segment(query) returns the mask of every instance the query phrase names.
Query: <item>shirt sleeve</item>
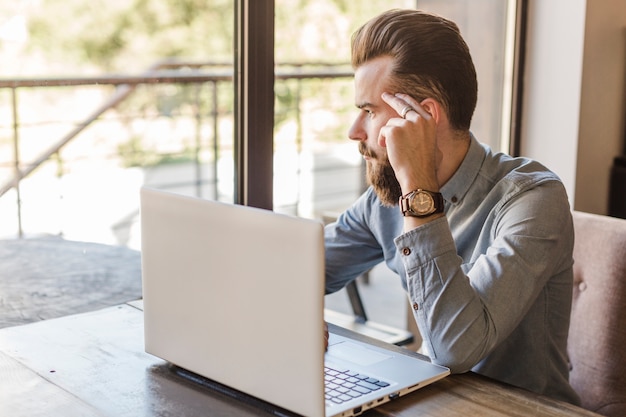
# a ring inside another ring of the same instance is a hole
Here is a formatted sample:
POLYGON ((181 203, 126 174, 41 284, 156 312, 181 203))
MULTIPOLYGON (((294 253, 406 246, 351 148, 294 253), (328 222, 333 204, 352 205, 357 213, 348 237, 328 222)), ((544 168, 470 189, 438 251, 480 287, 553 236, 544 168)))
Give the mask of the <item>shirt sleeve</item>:
POLYGON ((375 266, 383 260, 383 251, 367 223, 372 205, 372 193, 370 189, 365 193, 346 211, 339 216, 336 222, 330 224, 325 227, 325 242, 326 282, 325 289, 327 294, 340 290, 348 283, 375 266))
POLYGON ((470 265, 465 265, 457 253, 453 237, 445 216, 408 232, 395 239, 396 248, 401 253, 407 276, 408 293, 419 329, 433 362, 447 366, 454 372, 464 372, 469 370, 486 356, 513 331, 533 304, 550 277, 565 268, 571 268, 571 247, 574 237, 567 232, 571 229, 571 217, 567 200, 550 198, 557 188, 547 185, 529 190, 505 201, 493 210, 493 219, 489 230, 482 230, 489 235, 489 245, 470 265))

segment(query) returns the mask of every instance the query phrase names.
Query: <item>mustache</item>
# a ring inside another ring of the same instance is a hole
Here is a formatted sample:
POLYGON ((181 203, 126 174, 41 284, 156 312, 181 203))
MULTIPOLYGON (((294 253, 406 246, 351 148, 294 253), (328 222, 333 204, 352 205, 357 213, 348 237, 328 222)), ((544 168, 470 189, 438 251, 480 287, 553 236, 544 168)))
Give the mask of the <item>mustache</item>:
POLYGON ((360 154, 367 157, 376 159, 377 158, 377 154, 372 150, 368 148, 364 142, 359 142, 358 145, 359 150, 360 154))

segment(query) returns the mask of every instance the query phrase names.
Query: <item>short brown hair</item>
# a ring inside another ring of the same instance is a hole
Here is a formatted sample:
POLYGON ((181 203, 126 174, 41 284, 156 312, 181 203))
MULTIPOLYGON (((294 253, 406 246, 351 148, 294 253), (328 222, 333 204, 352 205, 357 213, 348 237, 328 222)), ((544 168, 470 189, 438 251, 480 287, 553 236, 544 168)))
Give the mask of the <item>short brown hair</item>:
POLYGON ((470 125, 477 101, 477 85, 476 72, 468 47, 455 23, 439 16, 416 10, 402 10, 394 9, 386 12, 372 19, 355 32, 352 38, 352 65, 355 69, 372 59, 382 56, 389 56, 393 58, 394 64, 391 83, 395 93, 401 92, 409 94, 419 101, 428 98, 433 98, 440 102, 446 111, 452 127, 458 130, 469 130, 470 125))

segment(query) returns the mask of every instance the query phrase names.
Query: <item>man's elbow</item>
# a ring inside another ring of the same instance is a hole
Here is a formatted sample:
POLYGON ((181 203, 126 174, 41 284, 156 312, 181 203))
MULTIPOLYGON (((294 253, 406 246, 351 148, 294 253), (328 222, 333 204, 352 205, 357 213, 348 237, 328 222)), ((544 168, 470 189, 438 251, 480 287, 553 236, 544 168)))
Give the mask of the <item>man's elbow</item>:
POLYGON ((476 365, 478 361, 465 355, 456 355, 450 352, 431 358, 431 362, 435 364, 449 368, 451 373, 456 374, 464 373, 469 371, 476 365))
POLYGON ((344 287, 344 284, 343 283, 339 283, 329 284, 328 281, 325 285, 325 295, 333 294, 334 293, 340 290, 344 287))

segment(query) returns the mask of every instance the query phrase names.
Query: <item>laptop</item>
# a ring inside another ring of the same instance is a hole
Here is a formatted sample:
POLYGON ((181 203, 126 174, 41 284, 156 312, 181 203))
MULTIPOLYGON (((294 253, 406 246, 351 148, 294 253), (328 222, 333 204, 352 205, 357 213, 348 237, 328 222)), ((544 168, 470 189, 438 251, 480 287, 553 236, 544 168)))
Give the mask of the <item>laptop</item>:
POLYGON ((381 343, 370 343, 341 331, 331 332, 328 351, 323 346, 324 270, 324 249, 323 226, 321 222, 277 213, 266 210, 190 197, 143 187, 141 191, 142 277, 146 351, 180 368, 283 410, 310 417, 353 416, 429 384, 450 374, 448 369, 417 358, 401 348, 381 343))

